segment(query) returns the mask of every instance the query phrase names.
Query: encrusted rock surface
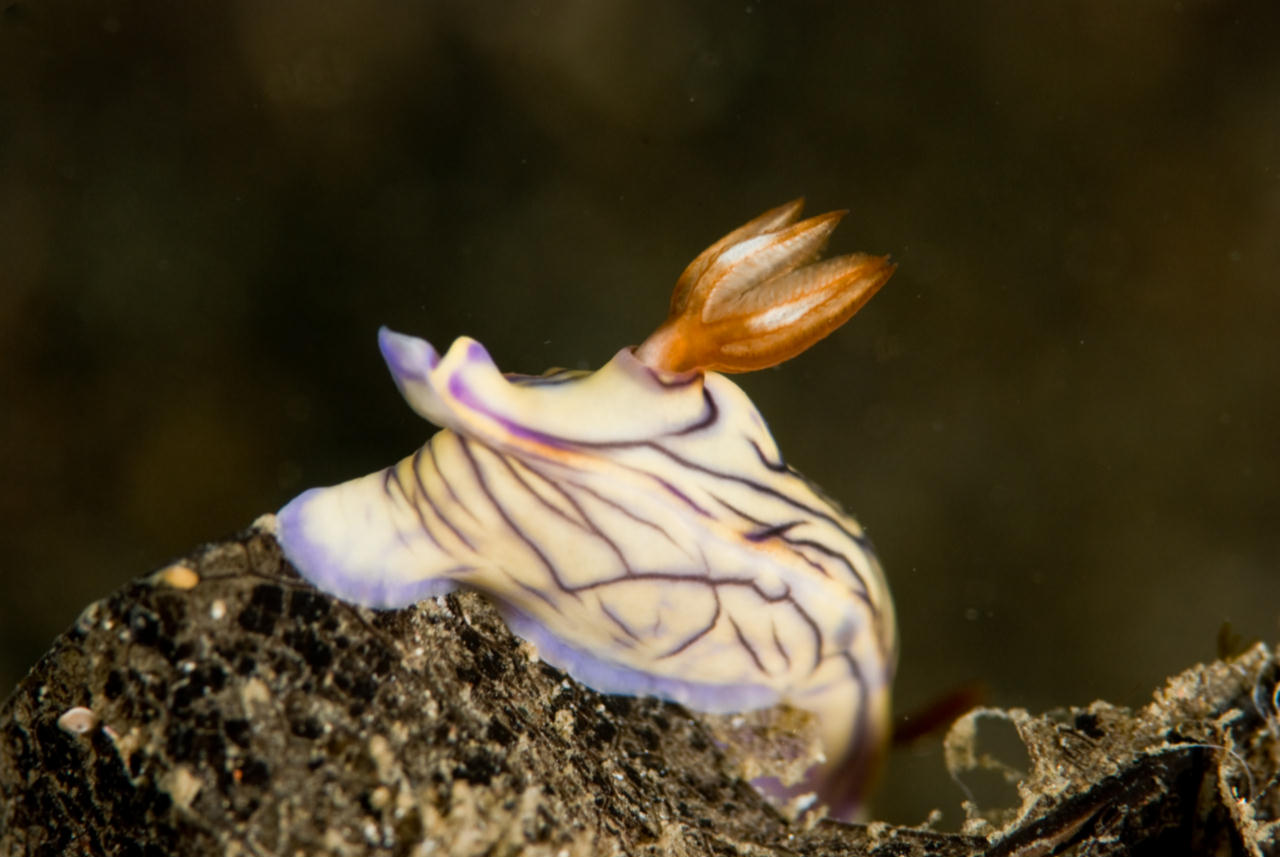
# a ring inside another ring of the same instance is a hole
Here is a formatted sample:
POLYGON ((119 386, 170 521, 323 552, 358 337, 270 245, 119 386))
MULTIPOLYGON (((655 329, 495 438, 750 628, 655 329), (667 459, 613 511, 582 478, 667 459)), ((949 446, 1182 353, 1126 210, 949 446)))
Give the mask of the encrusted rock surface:
MULTIPOLYGON (((466 592, 391 613, 353 608, 317 592, 293 573, 268 531, 256 529, 204 549, 88 607, 0 708, 0 854, 83 855, 240 854, 889 855, 1031 854, 1073 842, 1079 854, 1140 853, 1144 841, 1174 854, 1182 841, 1226 853, 1267 853, 1277 801, 1276 664, 1261 646, 1233 662, 1198 668, 1172 680, 1151 707, 1136 714, 1102 705, 1041 718, 1006 712, 1029 747, 1034 770, 1023 783, 1024 808, 1007 819, 972 820, 969 835, 784 819, 738 776, 701 718, 657 700, 601 696, 568 679, 510 633, 484 599, 466 592)), ((959 733, 951 742, 957 761, 971 748, 959 733)))
MULTIPOLYGON (((392 613, 353 608, 319 593, 296 576, 267 532, 251 531, 132 584, 86 610, 0 708, 0 854, 558 854, 865 853, 866 830, 824 825, 792 828, 728 767, 705 725, 677 706, 652 700, 600 696, 539 661, 530 646, 513 637, 485 600, 467 592, 392 613)), ((905 852, 934 843, 933 855, 967 853, 969 840, 922 832, 904 837, 905 852)))
POLYGON ((967 832, 985 835, 993 842, 989 855, 1050 854, 1076 843, 1077 854, 1280 854, 1280 665, 1271 649, 1259 643, 1234 659, 1195 666, 1168 680, 1138 712, 1101 702, 1035 717, 1023 710, 978 709, 959 720, 946 741, 952 771, 979 768, 1000 769, 1003 764, 980 751, 980 724, 989 717, 1013 724, 1030 757, 1030 771, 1016 778, 1022 806, 1005 811, 982 811, 971 806, 967 832))

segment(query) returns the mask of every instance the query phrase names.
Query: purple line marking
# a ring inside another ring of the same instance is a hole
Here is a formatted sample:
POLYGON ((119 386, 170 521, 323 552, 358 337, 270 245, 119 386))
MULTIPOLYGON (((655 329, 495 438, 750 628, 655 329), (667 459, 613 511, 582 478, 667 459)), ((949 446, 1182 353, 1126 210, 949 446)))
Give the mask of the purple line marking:
POLYGON ((768 674, 768 673, 755 649, 750 643, 742 632, 741 628, 731 614, 728 619, 740 644, 744 647, 750 656, 756 667, 761 673, 768 674))
POLYGON ((639 524, 650 528, 661 535, 676 548, 688 555, 687 551, 664 529, 659 525, 632 512, 624 506, 600 494, 584 484, 570 481, 568 484, 619 512, 639 524))
POLYGON ((789 654, 780 639, 777 630, 776 623, 771 619, 771 628, 772 638, 776 649, 783 659, 788 669, 791 667, 791 660, 789 654))
MULTIPOLYGON (((551 434, 534 429, 498 412, 487 406, 474 394, 460 374, 456 373, 449 378, 448 391, 457 402, 468 410, 492 420, 512 435, 557 449, 562 449, 575 446, 586 448, 624 448, 642 445, 648 442, 644 439, 613 441, 594 441, 551 434)), ((718 419, 719 409, 710 393, 704 388, 702 392, 707 408, 706 412, 688 425, 663 432, 660 436, 679 436, 695 432, 712 424, 718 419)), ((474 347, 467 352, 469 361, 474 355, 474 347)), ((492 365, 487 353, 481 348, 485 360, 492 365)))
POLYGON ((612 621, 633 641, 639 641, 641 638, 614 613, 601 599, 597 598, 597 604, 604 614, 612 621))
POLYGON ((435 465, 435 457, 429 442, 414 454, 411 466, 419 493, 436 517, 470 550, 475 551, 475 546, 452 521, 448 518, 430 495, 421 474, 421 457, 424 450, 431 455, 433 468, 440 477, 454 502, 455 506, 469 512, 458 500, 447 480, 435 465))
POLYGON ((718 592, 713 587, 712 591, 714 596, 715 612, 705 627, 672 649, 658 656, 658 660, 666 659, 681 653, 711 632, 719 620, 722 609, 718 592))
MULTIPOLYGON (((422 531, 438 550, 445 552, 443 547, 431 531, 420 507, 406 490, 398 474, 398 466, 394 465, 384 470, 383 488, 389 500, 394 501, 390 486, 393 482, 400 493, 405 503, 412 509, 420 524, 422 531)), ((402 546, 411 551, 413 550, 397 527, 397 536, 402 546)))
POLYGON ((757 491, 780 500, 786 504, 804 511, 814 517, 825 521, 840 531, 850 540, 862 547, 870 545, 865 536, 858 536, 849 530, 831 514, 820 509, 815 508, 780 491, 745 477, 734 474, 723 473, 691 461, 654 442, 644 444, 679 464, 693 470, 715 477, 744 485, 757 491))
POLYGON ((479 463, 471 449, 471 444, 465 437, 459 436, 460 446, 469 461, 478 485, 494 508, 515 536, 525 543, 546 569, 552 580, 562 591, 580 598, 576 590, 566 585, 560 576, 559 571, 533 539, 518 526, 490 488, 479 463))
POLYGON ((726 713, 758 709, 778 704, 781 694, 766 685, 746 683, 711 684, 665 677, 635 668, 623 666, 596 655, 586 652, 554 634, 549 628, 508 604, 501 604, 501 609, 509 625, 517 634, 533 643, 544 660, 564 670, 581 683, 602 693, 653 696, 685 705, 693 709, 714 713, 726 713))

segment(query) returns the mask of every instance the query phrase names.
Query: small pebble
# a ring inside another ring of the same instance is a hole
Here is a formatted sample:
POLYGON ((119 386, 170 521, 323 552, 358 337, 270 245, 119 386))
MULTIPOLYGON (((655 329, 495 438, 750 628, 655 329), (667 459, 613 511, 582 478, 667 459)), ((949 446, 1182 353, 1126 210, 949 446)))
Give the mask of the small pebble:
POLYGON ((81 706, 77 706, 68 709, 59 717, 57 722, 59 727, 70 734, 83 735, 94 729, 98 722, 98 716, 91 710, 81 706))
POLYGON ((191 567, 183 563, 176 563, 156 573, 154 579, 157 584, 163 584, 177 589, 186 590, 194 588, 200 581, 199 574, 191 567))
POLYGON ((278 522, 275 513, 266 513, 255 519, 251 525, 251 528, 256 531, 274 536, 278 533, 278 522))

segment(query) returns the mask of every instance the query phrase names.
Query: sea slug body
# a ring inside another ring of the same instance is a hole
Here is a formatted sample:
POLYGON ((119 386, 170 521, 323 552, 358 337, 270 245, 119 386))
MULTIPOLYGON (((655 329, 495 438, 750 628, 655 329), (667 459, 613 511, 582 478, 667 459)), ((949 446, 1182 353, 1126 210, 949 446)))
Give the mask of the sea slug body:
POLYGON ((889 690, 896 659, 895 619, 884 575, 860 526, 785 464, 763 419, 743 391, 718 371, 743 371, 785 360, 836 328, 888 278, 893 266, 879 257, 856 255, 812 263, 839 214, 796 222, 799 202, 769 211, 701 254, 679 280, 668 321, 638 349, 624 348, 598 372, 553 371, 541 376, 502 375, 480 343, 460 337, 442 356, 426 341, 382 329, 378 341, 393 378, 412 409, 441 428, 421 449, 389 468, 333 487, 307 490, 278 512, 279 538, 289 559, 315 586, 355 603, 393 609, 463 586, 486 592, 499 605, 514 631, 534 643, 542 657, 599 692, 656 695, 707 712, 743 711, 785 703, 817 714, 828 760, 825 798, 838 808, 856 802, 887 735, 889 690))

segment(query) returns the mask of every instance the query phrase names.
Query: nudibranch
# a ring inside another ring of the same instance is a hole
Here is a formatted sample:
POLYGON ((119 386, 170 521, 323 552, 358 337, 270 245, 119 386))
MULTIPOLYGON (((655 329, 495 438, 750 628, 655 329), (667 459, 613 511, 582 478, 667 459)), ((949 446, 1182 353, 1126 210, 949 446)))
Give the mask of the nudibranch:
POLYGON ((542 658, 602 693, 658 696, 706 712, 740 712, 784 703, 816 714, 827 759, 823 797, 838 811, 856 801, 885 743, 896 650, 895 618, 885 578, 865 533, 855 521, 784 462, 764 420, 743 391, 722 374, 766 368, 801 352, 847 320, 893 273, 887 258, 857 254, 815 261, 843 211, 800 220, 801 199, 767 212, 727 235, 696 258, 677 281, 667 320, 638 348, 623 348, 598 372, 554 370, 539 376, 502 374, 479 342, 462 336, 442 355, 423 340, 381 329, 378 344, 400 391, 414 411, 441 429, 417 452, 387 469, 339 485, 305 491, 278 512, 278 537, 289 560, 317 587, 359 605, 395 609, 465 586, 493 597, 514 631, 534 644, 542 658))

